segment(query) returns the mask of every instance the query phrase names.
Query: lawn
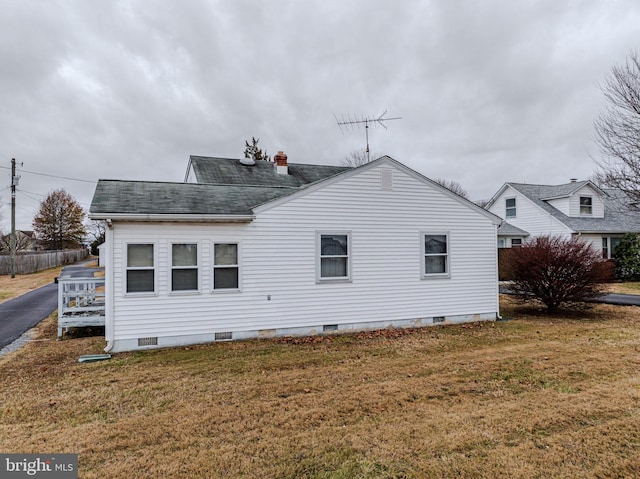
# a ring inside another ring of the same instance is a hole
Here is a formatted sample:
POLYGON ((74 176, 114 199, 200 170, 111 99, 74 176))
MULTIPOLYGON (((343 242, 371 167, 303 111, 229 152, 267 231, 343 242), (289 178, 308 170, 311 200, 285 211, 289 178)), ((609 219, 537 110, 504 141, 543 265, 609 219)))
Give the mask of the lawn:
POLYGON ((0 359, 0 451, 19 453, 80 453, 80 478, 444 478, 640 477, 640 309, 598 305, 587 311, 555 317, 514 305, 503 297, 503 315, 514 319, 500 322, 307 339, 230 342, 186 348, 119 354, 108 361, 81 364, 76 361, 81 354, 101 353, 104 337, 81 337, 55 342, 55 314, 40 325, 37 340, 0 359))
POLYGON ((0 303, 50 283, 54 281, 56 277, 60 275, 62 267, 56 267, 39 272, 25 275, 16 275, 13 279, 8 275, 4 275, 0 276, 0 303))

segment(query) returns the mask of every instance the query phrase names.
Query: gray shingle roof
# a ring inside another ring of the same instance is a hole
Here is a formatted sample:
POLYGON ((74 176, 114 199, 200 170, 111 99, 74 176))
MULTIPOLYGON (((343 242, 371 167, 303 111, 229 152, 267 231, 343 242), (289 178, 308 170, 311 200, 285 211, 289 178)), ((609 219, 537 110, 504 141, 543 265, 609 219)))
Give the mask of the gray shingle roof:
POLYGON ((278 198, 291 194, 317 182, 347 171, 352 168, 326 165, 290 164, 288 167, 289 175, 275 173, 273 162, 258 161, 252 166, 241 165, 240 160, 192 156, 189 163, 199 183, 183 183, 140 181, 99 180, 90 209, 92 215, 122 214, 141 215, 252 215, 254 207, 278 198))
POLYGON ((263 203, 289 194, 297 190, 293 188, 226 185, 210 185, 204 184, 109 180, 99 180, 95 191, 90 209, 90 214, 181 214, 204 215, 251 215, 253 207, 263 203))
POLYGON ((497 233, 502 236, 521 236, 525 237, 530 235, 530 233, 511 224, 505 221, 503 221, 499 227, 497 233))
POLYGON ((602 189, 605 214, 603 218, 570 217, 541 199, 554 198, 565 196, 588 183, 584 181, 555 186, 549 185, 536 185, 516 183, 509 183, 509 185, 573 230, 580 233, 613 233, 640 232, 640 210, 629 207, 629 201, 621 190, 608 189, 602 189))
POLYGON ((324 165, 317 165, 289 163, 287 176, 274 172, 274 163, 266 161, 256 161, 256 165, 248 166, 243 165, 236 159, 190 156, 190 164, 198 183, 220 184, 299 187, 322 180, 351 169, 351 167, 324 165))

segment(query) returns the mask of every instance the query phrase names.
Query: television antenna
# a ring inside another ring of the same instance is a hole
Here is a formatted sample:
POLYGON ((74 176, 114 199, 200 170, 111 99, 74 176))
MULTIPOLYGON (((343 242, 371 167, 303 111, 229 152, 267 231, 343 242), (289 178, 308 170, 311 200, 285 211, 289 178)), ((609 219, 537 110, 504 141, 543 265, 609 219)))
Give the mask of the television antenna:
POLYGON ((366 137, 366 148, 367 162, 371 161, 370 160, 369 135, 368 131, 370 124, 379 125, 387 129, 386 125, 384 123, 385 121, 398 120, 402 117, 391 117, 389 118, 385 117, 387 110, 385 110, 382 114, 377 117, 362 117, 347 115, 347 119, 342 114, 339 120, 334 114, 338 126, 343 134, 345 129, 350 129, 352 130, 364 124, 366 137))

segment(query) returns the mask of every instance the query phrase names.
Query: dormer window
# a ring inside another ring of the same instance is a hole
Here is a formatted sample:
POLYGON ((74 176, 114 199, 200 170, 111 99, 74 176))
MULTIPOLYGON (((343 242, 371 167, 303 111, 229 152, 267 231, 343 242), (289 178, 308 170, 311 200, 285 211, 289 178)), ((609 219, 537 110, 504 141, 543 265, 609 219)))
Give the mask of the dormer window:
POLYGON ((516 217, 516 198, 507 198, 505 201, 505 206, 506 216, 507 218, 516 217))
POLYGON ((592 197, 588 196, 581 196, 580 199, 580 214, 583 215, 592 215, 593 209, 593 201, 592 197))

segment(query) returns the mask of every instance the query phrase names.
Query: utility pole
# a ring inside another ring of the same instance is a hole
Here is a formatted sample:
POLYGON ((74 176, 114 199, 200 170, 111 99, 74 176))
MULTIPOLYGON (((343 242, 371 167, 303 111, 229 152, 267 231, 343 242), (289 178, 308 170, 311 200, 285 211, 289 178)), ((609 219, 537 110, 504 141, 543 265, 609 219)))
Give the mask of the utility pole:
POLYGON ((11 278, 15 278, 16 270, 16 251, 17 247, 15 223, 16 197, 16 187, 20 177, 16 175, 16 161, 14 157, 11 161, 11 224, 10 247, 10 272, 11 278))

